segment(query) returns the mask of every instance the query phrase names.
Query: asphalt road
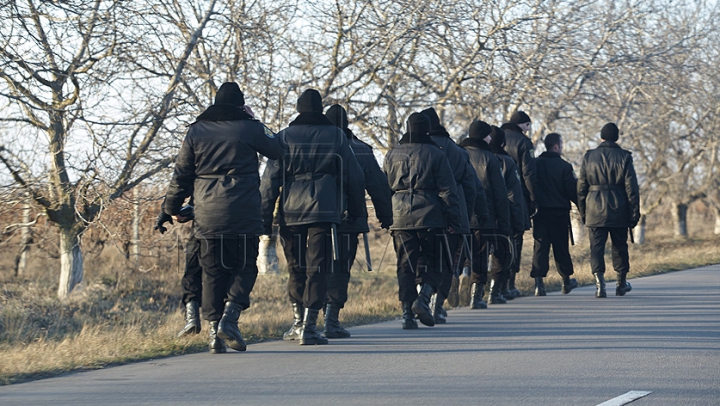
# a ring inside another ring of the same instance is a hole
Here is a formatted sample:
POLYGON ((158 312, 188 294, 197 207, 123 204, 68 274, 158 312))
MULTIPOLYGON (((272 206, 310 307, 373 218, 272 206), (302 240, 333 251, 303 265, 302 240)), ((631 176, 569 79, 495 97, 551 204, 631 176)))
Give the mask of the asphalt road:
POLYGON ((634 291, 623 297, 614 297, 614 284, 609 284, 608 299, 594 299, 594 287, 582 287, 565 296, 554 292, 545 297, 525 297, 484 310, 457 309, 450 312, 448 324, 405 332, 397 321, 351 328, 352 339, 332 340, 329 345, 308 347, 280 341, 250 345, 247 352, 216 355, 205 353, 163 359, 74 374, 0 388, 0 405, 213 405, 218 404, 251 405, 574 405, 624 404, 621 400, 610 400, 632 391, 650 392, 632 405, 720 405, 720 265, 631 280, 634 291))

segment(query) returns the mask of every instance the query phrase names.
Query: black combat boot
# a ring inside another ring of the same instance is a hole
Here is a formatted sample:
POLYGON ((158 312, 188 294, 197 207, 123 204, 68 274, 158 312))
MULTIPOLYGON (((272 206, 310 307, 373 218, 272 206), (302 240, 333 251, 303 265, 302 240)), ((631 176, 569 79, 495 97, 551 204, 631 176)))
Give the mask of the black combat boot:
POLYGON ((210 340, 209 347, 210 353, 215 354, 222 353, 226 353, 226 344, 222 339, 217 336, 218 326, 219 321, 209 321, 209 332, 210 340))
POLYGON ((483 299, 485 291, 484 285, 476 283, 473 283, 471 287, 471 301, 470 305, 471 309, 487 309, 487 303, 483 299))
POLYGON ((197 334, 201 332, 201 325, 199 313, 199 305, 197 301, 189 301, 185 306, 185 319, 186 323, 185 327, 181 330, 177 336, 179 338, 188 335, 193 334, 197 334))
POLYGON ((498 283, 500 283, 500 293, 506 301, 514 300, 515 296, 510 292, 509 287, 509 279, 506 279, 503 277, 502 281, 498 283))
POLYGON ((432 286, 426 283, 423 283, 417 298, 412 305, 412 310, 418 317, 421 323, 427 326, 434 326, 435 322, 429 305, 431 297, 434 292, 432 286))
POLYGON ((218 325, 217 336, 221 339, 226 340, 228 346, 237 351, 246 351, 246 344, 244 341, 238 326, 238 321, 240 314, 243 309, 241 305, 233 302, 226 302, 223 315, 218 325))
POLYGON ((351 336, 350 332, 349 332, 342 327, 339 322, 339 317, 340 307, 333 303, 326 304, 324 330, 326 338, 347 338, 351 336))
POLYGON ((310 309, 306 308, 305 311, 300 338, 300 345, 317 345, 328 344, 327 338, 318 332, 316 326, 320 309, 310 309))
POLYGON ((490 283, 490 294, 488 302, 490 304, 506 304, 507 302, 501 293, 501 282, 493 279, 490 283))
POLYGON ((445 297, 439 292, 432 295, 430 306, 432 311, 435 323, 436 324, 447 324, 446 313, 443 308, 443 305, 445 301, 445 297))
POLYGON ((620 273, 622 274, 618 274, 618 279, 616 285, 616 296, 624 296, 624 295, 632 290, 632 286, 631 285, 627 280, 626 278, 627 274, 625 273, 620 273))
POLYGON ((563 294, 567 294, 571 291, 579 286, 578 282, 575 278, 571 278, 568 276, 563 276, 562 286, 561 290, 563 294))
POLYGON ((544 283, 543 277, 535 277, 535 296, 546 296, 546 291, 544 283))
POLYGON ((596 288, 596 292, 595 297, 598 298, 607 298, 606 287, 604 278, 604 274, 597 273, 596 275, 595 273, 596 288))
POLYGON ((292 303, 294 322, 290 329, 283 334, 283 340, 289 341, 290 340, 299 340, 301 335, 303 319, 304 315, 304 309, 302 305, 297 303, 292 303))
POLYGON ((418 329, 418 325, 416 321, 415 322, 415 317, 412 310, 412 302, 402 302, 403 320, 402 324, 402 328, 407 330, 412 329, 418 329))
POLYGON ((515 272, 511 272, 511 274, 510 278, 508 282, 508 291, 510 295, 514 298, 522 296, 522 292, 518 289, 515 287, 516 274, 515 272))

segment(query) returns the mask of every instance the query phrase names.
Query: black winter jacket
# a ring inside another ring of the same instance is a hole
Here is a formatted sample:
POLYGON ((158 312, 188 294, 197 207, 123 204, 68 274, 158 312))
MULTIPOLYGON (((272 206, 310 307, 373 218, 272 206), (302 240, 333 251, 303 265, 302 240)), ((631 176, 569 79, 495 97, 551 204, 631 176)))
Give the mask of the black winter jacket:
POLYGON ((390 230, 412 230, 451 227, 456 230, 462 229, 462 214, 455 181, 448 162, 442 150, 427 136, 414 135, 410 136, 406 134, 395 147, 386 154, 383 167, 393 194, 393 225, 390 230))
POLYGON ((283 151, 277 139, 258 121, 253 119, 236 106, 226 105, 214 105, 207 109, 189 129, 178 155, 173 175, 164 204, 164 212, 173 215, 178 214, 186 198, 192 196, 194 200, 195 232, 197 236, 213 238, 217 235, 260 234, 263 230, 261 218, 258 165, 258 152, 270 158, 279 158, 283 151))
POLYGON ((585 225, 589 227, 630 227, 636 225, 640 217, 639 188, 630 151, 623 150, 616 142, 604 141, 596 149, 587 151, 584 157, 577 185, 578 207, 585 225))
POLYGON ((487 211, 484 193, 484 189, 477 190, 476 178, 477 176, 469 161, 468 153, 454 142, 444 128, 440 127, 440 130, 435 130, 430 133, 431 138, 444 152, 453 173, 453 176, 456 182, 458 196, 460 200, 461 208, 463 214, 462 223, 463 227, 457 231, 461 233, 470 233, 470 225, 469 220, 473 213, 476 199, 482 199, 478 203, 482 204, 481 210, 487 211), (478 192, 482 195, 477 197, 478 192))
POLYGON ((577 206, 577 180, 571 164, 561 158, 560 154, 552 151, 545 151, 536 160, 537 177, 538 181, 536 192, 537 201, 539 209, 552 209, 571 210, 570 202, 574 202, 577 206))
POLYGON ((266 234, 271 228, 277 199, 280 198, 278 221, 279 226, 291 226, 321 223, 331 223, 340 224, 344 213, 356 218, 361 218, 366 215, 364 195, 364 177, 343 130, 337 127, 321 113, 306 112, 299 115, 289 126, 277 135, 284 150, 282 158, 268 164, 262 178, 262 220, 266 234))
MULTIPOLYGON (((392 192, 388 184, 387 177, 380 167, 371 147, 365 143, 355 138, 349 129, 345 129, 350 145, 363 172, 365 181, 365 189, 370 196, 374 207, 377 218, 380 222, 388 225, 392 225, 392 205, 391 196, 392 192)), ((367 210, 364 217, 358 218, 351 223, 344 220, 338 230, 343 233, 361 233, 369 231, 367 210)))
POLYGON ((503 234, 510 235, 511 231, 510 227, 510 212, 508 198, 508 193, 502 173, 500 160, 492 152, 488 144, 481 140, 473 138, 466 138, 459 144, 468 152, 470 161, 485 192, 487 203, 488 216, 486 221, 482 222, 478 221, 477 215, 471 219, 471 229, 493 229, 503 234))
POLYGON ((529 228, 529 221, 526 223, 526 211, 520 177, 517 168, 517 164, 508 154, 498 153, 495 155, 500 159, 502 171, 507 191, 507 195, 509 204, 511 225, 513 234, 517 235, 522 233, 529 228))
POLYGON ((514 159, 518 166, 519 173, 522 180, 523 193, 525 197, 528 214, 527 222, 529 223, 529 211, 531 208, 531 202, 536 202, 536 195, 535 190, 537 183, 537 179, 536 166, 534 154, 534 146, 531 140, 521 132, 520 128, 516 124, 506 123, 501 128, 505 131, 506 141, 505 149, 510 156, 514 159))

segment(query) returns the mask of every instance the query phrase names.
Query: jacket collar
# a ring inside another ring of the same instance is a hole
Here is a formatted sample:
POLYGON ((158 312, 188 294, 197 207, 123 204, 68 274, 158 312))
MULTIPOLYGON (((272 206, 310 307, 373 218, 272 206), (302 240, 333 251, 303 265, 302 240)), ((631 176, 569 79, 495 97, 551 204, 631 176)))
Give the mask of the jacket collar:
POLYGON ((560 158, 561 156, 557 152, 551 151, 544 151, 540 156, 540 157, 549 158, 560 158))
POLYGON ((443 126, 439 125, 437 126, 432 128, 432 129, 429 134, 431 136, 440 136, 450 138, 450 136, 446 129, 443 126))
POLYGON ((490 147, 484 140, 477 138, 466 138, 461 141, 459 145, 464 148, 467 147, 474 147, 492 152, 490 147))
POLYGON ((431 139, 429 135, 425 134, 415 134, 405 133, 399 141, 399 144, 407 144, 411 143, 428 144, 433 145, 439 148, 439 146, 431 139))
POLYGON ((209 107, 201 114, 197 117, 195 122, 204 121, 224 121, 247 120, 254 120, 250 115, 239 107, 239 106, 227 104, 220 104, 216 105, 212 105, 209 107))
POLYGON ((620 148, 620 146, 616 143, 617 142, 604 140, 598 147, 607 148, 620 148))
POLYGON ((505 130, 509 130, 517 132, 524 135, 522 131, 518 125, 514 123, 504 123, 503 125, 502 123, 501 129, 505 130))
POLYGON ((317 112, 305 112, 299 114, 288 126, 305 125, 330 125, 335 126, 323 113, 317 112))

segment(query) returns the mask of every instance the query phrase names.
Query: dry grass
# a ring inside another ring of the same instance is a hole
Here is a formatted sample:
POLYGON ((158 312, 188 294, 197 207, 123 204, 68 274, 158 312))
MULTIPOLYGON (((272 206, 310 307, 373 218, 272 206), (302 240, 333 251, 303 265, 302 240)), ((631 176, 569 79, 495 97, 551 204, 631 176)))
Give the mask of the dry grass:
MULTIPOLYGON (((57 278, 56 261, 36 253, 32 272, 21 278, 13 278, 8 265, 10 254, 0 256, 0 351, 0 384, 7 384, 50 376, 76 370, 99 368, 110 365, 177 354, 206 351, 206 333, 189 338, 175 339, 175 333, 184 325, 180 310, 180 277, 175 258, 166 263, 158 260, 146 267, 154 271, 146 273, 130 273, 124 266, 123 260, 111 252, 105 252, 97 257, 87 259, 85 286, 64 302, 55 298, 57 278)), ((384 232, 373 239, 374 272, 355 271, 351 282, 349 302, 340 316, 344 325, 349 326, 394 318, 400 314, 394 270, 394 253, 392 247, 387 245, 390 235, 384 232)), ((631 273, 633 277, 720 262, 719 237, 708 234, 689 240, 678 240, 666 235, 650 235, 647 244, 631 246, 631 273)), ((253 342, 279 338, 290 325, 292 317, 285 290, 287 276, 268 275, 260 277, 252 295, 253 305, 241 316, 241 329, 248 341, 253 342)), ((587 260, 588 250, 587 241, 580 241, 572 250, 576 268, 576 276, 581 284, 591 283, 592 278, 587 260)), ((531 251, 531 236, 528 232, 518 287, 530 295, 533 285, 528 273, 531 251)), ((552 269, 547 284, 549 289, 559 289, 560 279, 552 269)))

